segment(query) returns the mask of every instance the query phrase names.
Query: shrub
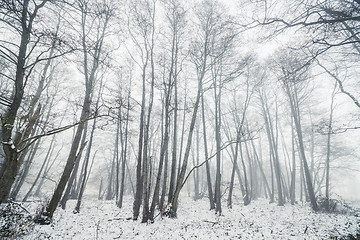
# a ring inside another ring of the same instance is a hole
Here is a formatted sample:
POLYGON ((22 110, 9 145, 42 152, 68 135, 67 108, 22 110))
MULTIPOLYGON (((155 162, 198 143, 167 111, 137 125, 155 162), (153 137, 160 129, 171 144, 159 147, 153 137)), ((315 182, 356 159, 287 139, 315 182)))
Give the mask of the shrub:
POLYGON ((20 236, 25 235, 33 229, 34 225, 31 214, 20 204, 15 202, 9 202, 0 206, 0 238, 16 238, 20 236))

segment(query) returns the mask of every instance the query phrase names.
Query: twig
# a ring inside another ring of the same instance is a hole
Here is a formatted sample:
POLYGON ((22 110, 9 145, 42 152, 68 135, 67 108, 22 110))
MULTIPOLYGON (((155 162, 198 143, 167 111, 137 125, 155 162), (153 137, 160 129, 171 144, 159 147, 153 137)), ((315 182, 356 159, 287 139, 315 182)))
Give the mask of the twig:
POLYGON ((114 218, 112 219, 108 219, 108 221, 122 220, 125 218, 114 218))
POLYGON ((21 208, 29 214, 31 213, 20 204, 16 202, 12 201, 9 201, 9 203, 11 203, 15 204, 21 208))
POLYGON ((217 224, 219 224, 219 222, 214 222, 206 220, 203 221, 205 222, 213 224, 212 225, 212 227, 216 225, 217 224))

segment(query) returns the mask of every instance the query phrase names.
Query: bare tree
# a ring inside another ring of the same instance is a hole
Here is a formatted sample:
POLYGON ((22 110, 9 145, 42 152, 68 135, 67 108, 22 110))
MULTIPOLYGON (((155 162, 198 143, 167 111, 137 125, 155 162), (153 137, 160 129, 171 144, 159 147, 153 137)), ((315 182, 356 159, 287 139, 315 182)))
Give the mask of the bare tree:
MULTIPOLYGON (((152 105, 153 100, 154 80, 154 66, 153 53, 155 28, 154 24, 155 10, 155 2, 145 0, 143 1, 134 1, 131 6, 128 26, 129 34, 139 53, 141 58, 141 63, 135 61, 142 71, 142 95, 139 128, 138 154, 137 157, 136 180, 136 191, 133 206, 133 219, 137 221, 140 211, 140 207, 143 200, 145 201, 143 212, 146 215, 148 214, 148 196, 150 195, 143 193, 145 189, 147 192, 148 184, 147 182, 148 178, 148 138, 150 119, 152 108, 152 106, 148 106, 148 113, 146 119, 146 85, 147 73, 149 62, 152 68, 151 92, 149 98, 149 105, 152 105), (129 24, 133 23, 129 20, 134 20, 134 26, 129 24)), ((147 216, 145 217, 145 221, 147 221, 147 216)))
POLYGON ((179 62, 179 54, 180 46, 183 35, 183 30, 185 26, 185 11, 178 0, 171 0, 168 4, 164 3, 166 8, 166 15, 171 33, 171 56, 169 74, 169 80, 171 80, 174 90, 173 124, 172 149, 172 157, 169 188, 168 200, 170 201, 172 198, 175 186, 176 176, 177 175, 176 171, 178 154, 177 153, 178 149, 177 143, 178 137, 177 133, 178 121, 178 88, 179 62))
POLYGON ((192 42, 190 54, 191 54, 191 61, 194 63, 197 75, 197 93, 193 107, 193 108, 185 151, 179 175, 177 180, 176 187, 173 198, 171 201, 171 206, 170 215, 175 218, 178 206, 178 200, 180 192, 184 184, 185 176, 187 169, 188 160, 190 153, 192 140, 192 136, 194 131, 198 110, 202 93, 203 95, 203 85, 206 78, 206 74, 210 69, 211 63, 210 56, 215 59, 220 58, 226 53, 234 37, 233 32, 227 30, 231 29, 232 24, 225 16, 218 2, 204 1, 197 7, 199 7, 196 11, 198 34, 197 39, 192 42))
MULTIPOLYGON (((77 203, 73 212, 75 213, 79 213, 82 200, 83 194, 85 190, 86 182, 87 179, 90 174, 90 172, 88 168, 90 157, 93 141, 94 133, 96 128, 97 118, 94 118, 90 134, 90 136, 84 161, 84 171, 81 176, 83 177, 78 181, 81 181, 81 185, 78 196, 77 203)), ((102 79, 101 78, 97 99, 95 109, 98 109, 102 91, 103 87, 102 79)), ((94 153, 94 157, 95 159, 96 152, 94 153)))
MULTIPOLYGON (((24 0, 26 1, 3 1, 0 8, 0 21, 12 30, 17 33, 18 43, 14 43, 5 40, 1 40, 0 50, 1 58, 13 65, 15 69, 15 77, 3 75, 14 81, 12 97, 8 100, 5 96, 3 102, 7 108, 0 114, 2 126, 1 131, 1 140, 3 149, 5 156, 4 164, 0 173, 0 202, 4 202, 8 196, 18 171, 18 160, 19 154, 27 148, 31 142, 27 141, 33 127, 38 117, 39 111, 31 112, 27 120, 23 131, 19 130, 14 137, 14 127, 18 117, 19 109, 24 97, 24 89, 31 73, 34 68, 38 63, 47 59, 43 54, 47 51, 41 52, 34 60, 34 49, 39 48, 39 43, 42 38, 41 34, 37 36, 34 33, 34 23, 40 11, 49 0, 35 1, 24 0)), ((35 108, 40 109, 40 106, 35 108)))
POLYGON ((92 6, 86 1, 79 1, 75 7, 81 17, 80 25, 81 29, 79 33, 81 37, 83 56, 83 73, 85 77, 85 89, 86 87, 80 119, 80 123, 77 128, 76 132, 66 164, 60 180, 48 205, 45 212, 43 214, 51 219, 56 208, 70 176, 76 161, 76 157, 86 121, 87 121, 90 115, 90 109, 94 86, 99 65, 100 65, 101 57, 103 50, 104 41, 106 34, 109 22, 114 13, 114 7, 107 3, 99 4, 92 6), (88 38, 90 37, 87 22, 92 21, 96 22, 94 45, 92 54, 89 60, 89 47, 87 43, 88 38))
POLYGON ((274 111, 276 116, 275 119, 275 131, 273 125, 273 121, 270 114, 271 111, 268 102, 267 96, 265 91, 259 92, 262 111, 263 115, 269 144, 270 155, 271 163, 275 171, 276 183, 277 183, 278 203, 279 207, 284 205, 283 191, 283 187, 281 177, 281 172, 279 156, 278 149, 278 113, 277 98, 275 101, 276 106, 274 111))
MULTIPOLYGON (((277 33, 282 32, 288 29, 297 29, 304 30, 306 41, 301 47, 309 49, 311 53, 309 57, 310 61, 324 54, 335 56, 340 52, 344 56, 344 60, 348 61, 358 61, 360 50, 360 40, 358 33, 360 29, 359 24, 360 18, 359 14, 360 10, 360 2, 357 0, 342 0, 328 1, 313 0, 309 1, 294 1, 289 4, 285 2, 287 9, 276 9, 279 11, 273 11, 276 6, 267 1, 260 1, 261 6, 264 10, 264 15, 254 21, 255 24, 266 25, 275 25, 277 33), (338 51, 332 52, 333 49, 338 51), (349 57, 353 59, 355 60, 350 60, 349 57)), ((356 97, 343 86, 343 81, 339 78, 335 79, 339 85, 340 91, 349 97, 356 106, 360 107, 359 99, 356 97)), ((329 71, 328 73, 334 76, 334 72, 329 71)))
POLYGON ((318 207, 314 190, 310 171, 305 151, 302 128, 301 121, 300 101, 299 98, 300 85, 306 83, 309 74, 308 69, 309 64, 304 64, 303 59, 297 58, 285 53, 280 58, 280 69, 281 75, 279 75, 279 79, 281 82, 288 99, 290 106, 291 113, 293 118, 299 147, 300 156, 302 160, 305 176, 307 191, 309 197, 311 202, 312 207, 316 212, 318 209, 318 207))

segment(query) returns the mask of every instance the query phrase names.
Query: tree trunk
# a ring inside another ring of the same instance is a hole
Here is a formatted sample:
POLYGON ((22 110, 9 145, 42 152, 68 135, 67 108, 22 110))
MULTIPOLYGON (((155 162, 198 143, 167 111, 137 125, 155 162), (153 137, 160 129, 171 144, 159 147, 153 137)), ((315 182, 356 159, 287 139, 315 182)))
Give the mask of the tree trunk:
MULTIPOLYGON (((90 156, 93 140, 94 132, 96 128, 96 118, 94 118, 93 123, 92 129, 91 130, 89 142, 86 154, 84 160, 85 167, 84 168, 84 173, 82 174, 83 178, 78 181, 81 181, 81 186, 79 192, 79 194, 76 206, 74 210, 74 213, 79 213, 83 194, 85 189, 86 180, 88 176, 88 167, 90 156)), ((99 98, 96 105, 96 109, 97 108, 99 100, 99 98)), ((96 154, 96 152, 94 155, 94 159, 96 154)), ((101 91, 100 89, 99 93, 101 91)))
POLYGON ((337 86, 337 82, 336 81, 332 95, 330 109, 329 123, 328 127, 327 138, 327 145, 326 164, 326 175, 325 182, 326 180, 325 187, 325 207, 328 212, 330 209, 330 201, 329 203, 330 197, 329 191, 330 185, 330 162, 331 144, 332 124, 333 120, 334 102, 337 86))
MULTIPOLYGON (((130 113, 130 98, 131 94, 130 85, 129 88, 127 99, 127 106, 126 117, 125 122, 126 120, 125 126, 125 130, 124 134, 121 134, 122 149, 121 156, 121 161, 122 159, 121 166, 121 173, 120 194, 119 196, 118 207, 122 209, 124 191, 125 187, 125 173, 126 175, 125 169, 127 161, 127 157, 128 137, 129 133, 128 129, 130 113), (123 136, 125 136, 125 139, 123 139, 123 136)), ((130 84, 131 86, 131 82, 130 80, 130 84)))
POLYGON ((0 175, 0 203, 3 203, 7 198, 14 182, 18 171, 18 157, 17 146, 14 145, 12 139, 12 134, 17 113, 22 101, 24 93, 24 83, 25 69, 24 69, 26 58, 27 48, 30 38, 31 25, 27 23, 29 0, 24 0, 22 7, 21 18, 21 38, 19 50, 17 58, 15 78, 15 83, 12 102, 1 119, 2 129, 2 143, 5 156, 4 166, 1 170, 0 175))
POLYGON ((300 120, 300 115, 296 90, 296 88, 293 90, 295 91, 292 95, 289 88, 290 87, 286 84, 285 83, 286 90, 288 94, 291 110, 292 115, 294 120, 295 128, 295 129, 297 133, 299 148, 301 159, 302 159, 305 176, 307 189, 313 210, 318 211, 319 209, 317 204, 315 195, 312 182, 311 176, 308 164, 306 159, 305 150, 303 142, 302 132, 300 120))
MULTIPOLYGON (((205 159, 209 159, 208 152, 207 138, 206 129, 205 110, 205 108, 204 97, 202 93, 201 98, 201 103, 202 119, 203 137, 204 145, 204 149, 205 159)), ((206 164, 206 169, 207 185, 209 197, 210 206, 210 210, 215 209, 214 196, 212 188, 211 175, 210 170, 210 166, 208 161, 204 164, 206 164)))
POLYGON ((233 160, 233 164, 231 177, 230 181, 229 192, 228 196, 227 203, 228 208, 232 209, 232 197, 235 179, 235 176, 236 168, 238 168, 237 160, 238 156, 239 141, 236 141, 235 149, 234 151, 232 147, 233 160))
MULTIPOLYGON (((67 184, 67 186, 62 198, 59 203, 62 209, 65 209, 66 207, 67 200, 68 200, 71 194, 71 191, 74 187, 76 178, 80 164, 81 156, 81 152, 79 156, 78 155, 78 159, 75 163, 75 165, 67 184)), ((80 146, 82 146, 85 144, 87 135, 87 130, 88 122, 86 122, 84 127, 83 134, 81 141, 80 146)))
MULTIPOLYGON (((216 77, 217 73, 215 73, 214 86, 215 111, 215 130, 216 152, 216 173, 215 190, 215 194, 216 208, 215 209, 219 216, 221 216, 222 212, 221 201, 221 150, 221 136, 220 132, 221 124, 221 113, 220 109, 221 101, 221 87, 219 87, 219 91, 217 94, 217 86, 216 77)), ((221 81, 219 81, 219 86, 221 86, 221 81)))
POLYGON ((244 179, 244 191, 243 198, 244 204, 245 206, 249 205, 251 201, 250 199, 249 192, 249 188, 247 174, 247 169, 246 167, 244 158, 243 153, 241 140, 240 138, 239 148, 241 160, 242 165, 243 169, 244 179))
POLYGON ((85 79, 85 95, 80 118, 80 122, 77 128, 76 132, 66 164, 62 175, 49 204, 46 209, 45 215, 46 215, 51 219, 56 208, 60 200, 66 185, 73 169, 76 161, 78 160, 76 154, 78 149, 85 125, 85 123, 90 115, 90 107, 92 98, 93 88, 94 83, 96 76, 95 76, 101 60, 100 57, 107 27, 107 25, 111 16, 111 12, 104 12, 104 17, 103 22, 100 27, 97 28, 97 37, 99 37, 95 40, 94 51, 92 58, 92 64, 91 69, 89 69, 88 56, 88 50, 86 40, 87 33, 85 28, 86 20, 88 13, 85 6, 81 9, 81 31, 83 58, 83 63, 85 79))
POLYGON ((292 139, 292 164, 291 179, 290 192, 290 196, 291 204, 293 205, 295 204, 296 194, 295 188, 296 188, 295 182, 296 180, 296 165, 295 148, 295 134, 294 129, 293 120, 291 117, 291 127, 292 135, 291 133, 292 139))
MULTIPOLYGON (((170 99, 171 89, 169 84, 169 88, 168 88, 166 93, 165 108, 165 127, 164 125, 165 130, 164 135, 163 142, 160 153, 160 157, 158 169, 158 172, 156 180, 152 203, 150 209, 149 219, 154 222, 154 214, 155 208, 157 204, 157 200, 159 197, 160 187, 160 183, 165 155, 167 151, 168 147, 169 136, 169 132, 170 118, 169 113, 170 103, 170 99)), ((169 81, 171 84, 171 77, 169 81)))
POLYGON ((182 165, 181 170, 178 177, 176 186, 173 198, 171 202, 171 206, 170 213, 171 217, 176 217, 177 214, 178 202, 179 195, 184 183, 184 180, 188 162, 192 141, 192 137, 195 125, 198 110, 200 99, 202 92, 202 81, 204 77, 205 71, 203 71, 202 75, 199 80, 198 83, 198 89, 195 103, 194 108, 192 115, 189 132, 187 142, 187 144, 185 149, 184 158, 182 165))

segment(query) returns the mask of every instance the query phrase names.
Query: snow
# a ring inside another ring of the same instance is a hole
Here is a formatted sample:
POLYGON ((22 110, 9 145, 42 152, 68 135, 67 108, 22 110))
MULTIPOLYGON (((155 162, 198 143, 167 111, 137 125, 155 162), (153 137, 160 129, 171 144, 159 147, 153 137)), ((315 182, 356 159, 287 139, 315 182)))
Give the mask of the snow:
MULTIPOLYGON (((15 149, 15 145, 13 144, 13 140, 11 139, 7 142, 0 142, 4 145, 12 145, 10 147, 12 148, 10 149, 15 149)), ((8 125, 10 124, 5 124, 8 125)))
MULTIPOLYGON (((345 236, 356 233, 360 228, 360 217, 343 214, 336 214, 314 213, 308 204, 302 204, 279 206, 274 203, 269 204, 268 200, 264 199, 255 200, 249 206, 243 206, 238 198, 232 209, 228 209, 224 201, 223 206, 223 215, 219 217, 214 212, 208 210, 209 204, 207 198, 195 201, 188 197, 183 197, 179 202, 178 218, 174 219, 157 217, 154 223, 143 224, 139 221, 128 220, 132 217, 132 198, 125 198, 124 208, 120 209, 116 206, 114 201, 84 200, 80 213, 72 214, 76 201, 68 201, 67 210, 57 209, 55 213, 53 223, 49 225, 36 225, 34 229, 30 234, 23 236, 23 239, 124 239, 203 239, 207 240, 214 239, 329 239, 336 236, 345 236)), ((26 203, 24 207, 35 209, 34 203, 26 203)))

